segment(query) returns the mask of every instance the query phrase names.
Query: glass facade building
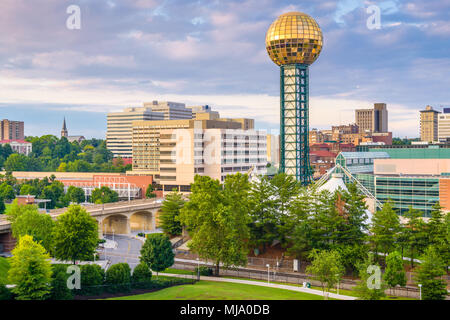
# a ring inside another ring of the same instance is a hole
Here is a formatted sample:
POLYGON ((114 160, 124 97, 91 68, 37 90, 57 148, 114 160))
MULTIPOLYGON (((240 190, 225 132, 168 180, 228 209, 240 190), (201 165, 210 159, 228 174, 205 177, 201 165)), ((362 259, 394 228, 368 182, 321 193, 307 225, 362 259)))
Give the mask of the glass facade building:
MULTIPOLYGON (((450 176, 445 173, 436 176, 426 175, 374 174, 374 162, 378 159, 428 159, 433 158, 450 159, 450 149, 441 148, 435 149, 413 148, 409 149, 405 148, 378 148, 373 151, 365 152, 341 152, 336 159, 336 163, 347 169, 350 173, 382 203, 391 200, 398 214, 402 215, 412 207, 423 212, 425 216, 429 216, 433 206, 437 201, 445 202, 450 185, 450 176)), ((346 183, 350 182, 347 176, 343 176, 346 183)), ((337 167, 336 172, 340 172, 337 167)))

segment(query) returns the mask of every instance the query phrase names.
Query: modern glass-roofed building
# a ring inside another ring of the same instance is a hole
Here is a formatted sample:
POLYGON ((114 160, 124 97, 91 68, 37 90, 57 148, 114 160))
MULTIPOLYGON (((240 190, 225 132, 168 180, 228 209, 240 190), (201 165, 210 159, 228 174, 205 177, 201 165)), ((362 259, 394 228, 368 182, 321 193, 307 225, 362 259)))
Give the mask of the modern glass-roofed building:
MULTIPOLYGON (((382 148, 367 152, 341 152, 336 159, 336 163, 347 169, 350 173, 382 203, 389 199, 393 201, 395 207, 401 216, 410 206, 423 212, 425 216, 429 216, 433 206, 438 200, 445 210, 450 210, 450 155, 446 154, 450 149, 436 149, 440 153, 434 152, 428 155, 427 149, 397 149, 382 148)), ((345 181, 350 182, 346 176, 345 181)))

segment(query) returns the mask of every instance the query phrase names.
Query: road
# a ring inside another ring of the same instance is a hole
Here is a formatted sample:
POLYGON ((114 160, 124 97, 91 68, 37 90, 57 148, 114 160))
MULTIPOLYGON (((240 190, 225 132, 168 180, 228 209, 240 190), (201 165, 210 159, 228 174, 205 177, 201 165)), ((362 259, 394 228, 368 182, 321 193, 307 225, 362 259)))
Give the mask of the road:
MULTIPOLYGON (((112 235, 107 235, 106 237, 107 239, 116 241, 118 244, 117 248, 113 249, 106 249, 106 255, 107 259, 111 261, 111 264, 117 264, 115 263, 125 262, 129 264, 132 271, 136 265, 139 264, 139 258, 140 252, 142 245, 141 241, 127 236, 117 235, 114 236, 114 240, 112 235)), ((104 257, 104 250, 99 250, 102 260, 104 257)))

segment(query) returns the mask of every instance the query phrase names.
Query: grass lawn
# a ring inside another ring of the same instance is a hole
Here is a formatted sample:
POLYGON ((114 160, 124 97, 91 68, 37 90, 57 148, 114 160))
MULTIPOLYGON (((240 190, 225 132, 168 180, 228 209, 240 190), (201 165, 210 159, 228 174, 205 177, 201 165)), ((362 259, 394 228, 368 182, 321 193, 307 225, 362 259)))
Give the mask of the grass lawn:
MULTIPOLYGON (((414 298, 404 297, 403 297, 387 295, 383 298, 380 299, 383 300, 418 300, 414 298)), ((353 291, 352 290, 340 289, 339 294, 350 296, 357 297, 357 294, 353 291)), ((236 277, 226 276, 225 278, 236 279, 250 280, 252 281, 265 282, 268 280, 264 280, 247 278, 236 277)), ((302 287, 302 285, 298 284, 282 282, 277 282, 271 281, 271 283, 281 284, 295 286, 302 287)), ((317 286, 311 286, 311 289, 315 289, 321 291, 322 291, 322 288, 317 286)), ((337 294, 337 290, 336 288, 332 288, 331 287, 330 292, 331 293, 337 294)))
POLYGON ((123 297, 111 298, 115 300, 323 300, 323 296, 314 295, 300 292, 296 292, 282 289, 263 287, 251 285, 233 283, 204 281, 200 281, 193 285, 188 285, 176 286, 149 293, 139 295, 123 297))
MULTIPOLYGON (((161 273, 182 274, 193 275, 194 273, 194 271, 186 270, 176 269, 172 268, 168 268, 161 273)), ((155 272, 154 274, 156 274, 155 272)))
POLYGON ((7 274, 9 269, 9 263, 7 258, 0 257, 0 282, 6 282, 7 278, 7 274))

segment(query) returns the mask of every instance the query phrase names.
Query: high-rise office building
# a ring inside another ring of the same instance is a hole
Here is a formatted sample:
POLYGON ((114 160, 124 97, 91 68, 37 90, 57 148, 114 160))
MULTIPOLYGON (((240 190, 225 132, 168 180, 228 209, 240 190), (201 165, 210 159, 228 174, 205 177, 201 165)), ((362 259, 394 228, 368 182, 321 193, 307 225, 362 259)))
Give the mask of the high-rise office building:
POLYGON ((438 116, 438 140, 442 142, 446 142, 450 141, 450 108, 443 108, 443 113, 438 116))
POLYGON ((20 121, 12 121, 5 119, 4 118, 1 122, 1 140, 24 140, 25 136, 24 135, 24 122, 20 121))
POLYGON ((201 106, 188 106, 187 108, 192 110, 192 118, 195 119, 201 120, 205 115, 210 116, 210 119, 215 119, 220 118, 219 112, 215 111, 213 111, 209 105, 205 105, 201 106))
POLYGON ((258 174, 265 174, 267 161, 266 148, 266 133, 262 131, 235 129, 217 129, 204 127, 222 125, 231 123, 217 121, 208 123, 197 121, 192 121, 193 127, 186 129, 161 129, 160 134, 160 175, 155 177, 160 189, 165 192, 171 192, 174 188, 182 192, 190 192, 190 185, 194 180, 194 175, 205 175, 223 182, 227 175, 238 173, 246 173, 251 169, 258 174))
POLYGON ((439 111, 435 110, 429 105, 424 110, 420 111, 420 137, 421 141, 430 142, 438 141, 438 117, 439 111))
POLYGON ((106 135, 107 143, 107 148, 113 153, 114 157, 131 158, 132 156, 132 121, 157 120, 164 120, 164 113, 160 112, 155 112, 150 108, 143 107, 139 108, 125 108, 122 112, 118 112, 108 113, 107 118, 107 131, 106 135))
POLYGON ((230 121, 227 119, 203 120, 191 120, 186 119, 182 120, 143 121, 134 121, 132 125, 132 144, 133 172, 139 172, 147 174, 159 175, 160 167, 160 147, 166 146, 160 144, 161 130, 166 129, 242 129, 242 124, 238 122, 230 121))
POLYGON ((359 133, 384 133, 388 132, 388 113, 387 108, 385 103, 375 103, 373 109, 355 109, 355 120, 356 124, 359 128, 359 133))
POLYGON ((280 136, 278 135, 271 134, 267 134, 267 162, 273 163, 275 167, 279 167, 280 157, 280 136))
POLYGON ((164 120, 193 119, 192 113, 192 109, 186 108, 186 105, 184 103, 180 103, 164 101, 155 101, 149 102, 144 102, 144 108, 148 108, 155 112, 159 112, 164 114, 164 120))

